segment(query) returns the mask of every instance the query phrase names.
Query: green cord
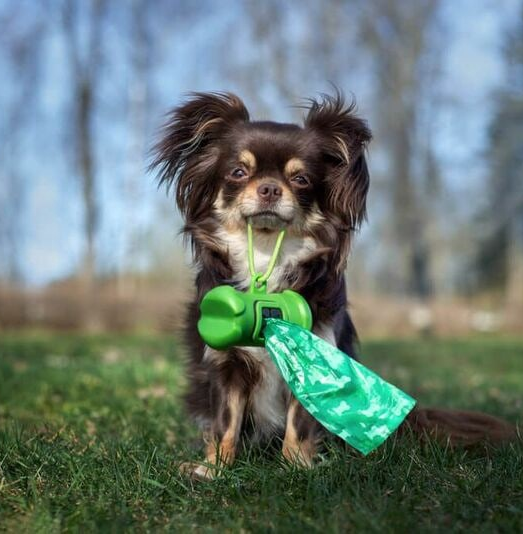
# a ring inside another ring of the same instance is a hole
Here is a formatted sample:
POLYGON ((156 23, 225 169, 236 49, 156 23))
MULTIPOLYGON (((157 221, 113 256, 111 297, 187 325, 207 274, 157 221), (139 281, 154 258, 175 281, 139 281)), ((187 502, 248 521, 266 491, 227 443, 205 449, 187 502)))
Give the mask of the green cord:
POLYGON ((280 230, 276 242, 268 267, 265 273, 257 273, 255 268, 254 261, 253 238, 253 232, 251 223, 249 221, 247 224, 248 250, 248 259, 249 269, 253 282, 260 286, 265 284, 271 275, 275 267, 285 234, 285 229, 280 230))

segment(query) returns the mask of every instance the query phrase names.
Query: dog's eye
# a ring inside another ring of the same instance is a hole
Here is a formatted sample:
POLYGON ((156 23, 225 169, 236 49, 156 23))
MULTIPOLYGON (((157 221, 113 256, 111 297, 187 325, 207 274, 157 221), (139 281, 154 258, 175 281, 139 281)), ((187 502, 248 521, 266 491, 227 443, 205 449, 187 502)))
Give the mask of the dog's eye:
POLYGON ((294 184, 300 187, 307 187, 310 183, 309 179, 306 177, 302 175, 298 175, 294 177, 291 180, 294 184))
POLYGON ((231 176, 234 179, 240 180, 246 177, 247 175, 247 173, 241 168, 237 168, 232 171, 231 176))

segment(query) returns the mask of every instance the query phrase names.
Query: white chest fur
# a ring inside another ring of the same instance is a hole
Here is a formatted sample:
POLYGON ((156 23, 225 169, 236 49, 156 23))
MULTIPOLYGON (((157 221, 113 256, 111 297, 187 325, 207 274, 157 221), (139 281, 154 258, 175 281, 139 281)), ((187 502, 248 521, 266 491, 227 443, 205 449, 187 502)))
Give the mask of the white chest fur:
MULTIPOLYGON (((272 291, 285 289, 282 285, 284 273, 291 269, 308 256, 318 247, 312 237, 300 237, 286 236, 283 242, 276 267, 268 281, 268 291, 272 291)), ((230 263, 234 273, 234 280, 244 289, 248 287, 251 277, 248 266, 247 245, 247 237, 245 232, 241 231, 229 232, 222 229, 218 232, 218 236, 228 251, 230 263)), ((254 240, 254 264, 257 272, 265 272, 267 268, 275 246, 277 235, 276 231, 269 234, 255 231, 254 240)))
POLYGON ((250 395, 249 404, 249 414, 254 424, 254 440, 258 440, 263 439, 277 433, 281 433, 285 427, 286 417, 286 400, 289 395, 288 389, 275 365, 265 349, 252 347, 246 350, 259 362, 259 368, 261 372, 261 378, 254 388, 250 395))

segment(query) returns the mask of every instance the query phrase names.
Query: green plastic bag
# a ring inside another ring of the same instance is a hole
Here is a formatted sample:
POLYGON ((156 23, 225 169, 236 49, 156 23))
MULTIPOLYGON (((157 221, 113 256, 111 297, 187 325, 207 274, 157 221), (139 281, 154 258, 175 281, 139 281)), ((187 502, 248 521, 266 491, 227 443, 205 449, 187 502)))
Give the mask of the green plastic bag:
POLYGON ((266 319, 264 332, 266 348, 294 395, 307 411, 325 427, 365 455, 380 446, 397 428, 414 406, 416 401, 401 390, 385 381, 377 375, 338 349, 306 330, 294 324, 278 319, 266 319))

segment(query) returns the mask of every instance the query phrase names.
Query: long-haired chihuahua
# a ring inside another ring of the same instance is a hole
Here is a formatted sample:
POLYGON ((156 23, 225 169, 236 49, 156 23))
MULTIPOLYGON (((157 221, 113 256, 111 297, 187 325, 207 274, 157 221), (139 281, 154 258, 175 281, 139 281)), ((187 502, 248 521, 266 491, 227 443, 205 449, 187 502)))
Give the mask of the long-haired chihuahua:
MULTIPOLYGON (((160 183, 175 187, 177 204, 185 220, 183 232, 191 241, 196 268, 196 293, 187 317, 186 340, 190 351, 189 384, 185 406, 202 428, 206 443, 206 458, 204 464, 185 464, 182 468, 198 477, 213 477, 217 466, 233 462, 241 435, 253 441, 266 441, 279 436, 282 440, 282 455, 291 462, 311 467, 319 442, 326 431, 293 397, 266 351, 261 348, 233 348, 223 351, 214 350, 203 343, 196 329, 200 302, 205 293, 217 285, 230 284, 240 290, 248 287, 250 276, 247 259, 247 219, 254 228, 255 266, 258 273, 266 270, 280 228, 285 227, 286 235, 277 266, 268 283, 268 291, 280 291, 289 288, 300 293, 309 303, 313 316, 313 332, 352 356, 356 356, 356 332, 348 312, 344 272, 353 235, 366 216, 366 198, 370 182, 365 152, 372 136, 366 122, 356 114, 353 102, 346 104, 341 93, 311 101, 302 125, 250 120, 246 107, 238 97, 229 93, 194 93, 186 102, 171 113, 155 151, 153 167, 159 170, 160 183)), ((462 427, 462 420, 449 422, 442 411, 416 410, 409 417, 409 425, 419 432, 437 427, 462 427)), ((487 422, 499 432, 509 431, 492 418, 487 422)), ((483 433, 486 415, 477 423, 483 433)))

